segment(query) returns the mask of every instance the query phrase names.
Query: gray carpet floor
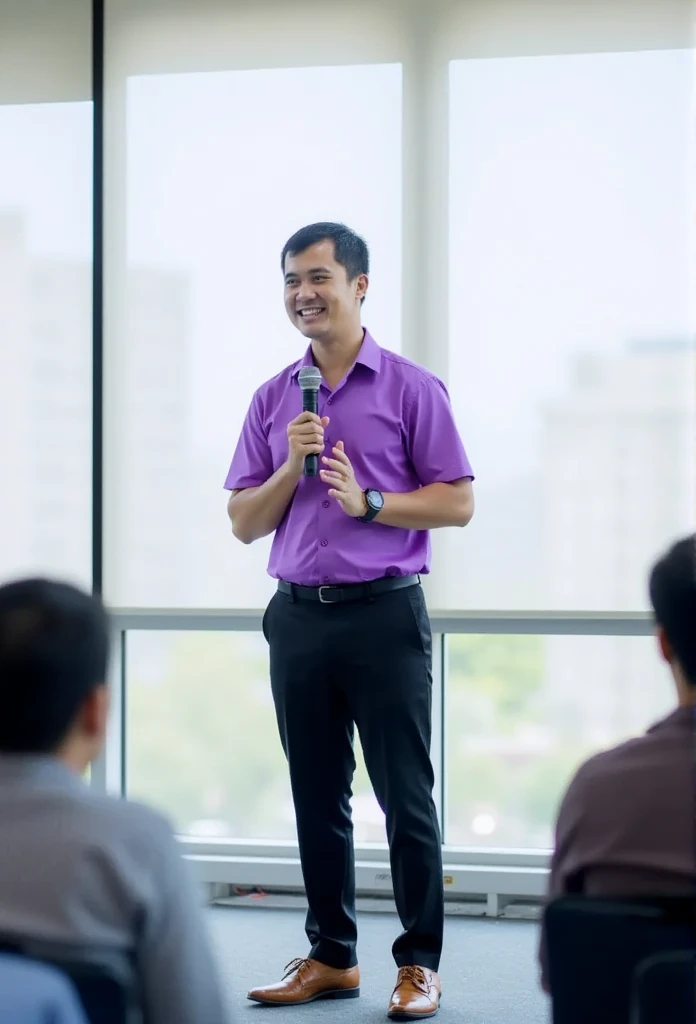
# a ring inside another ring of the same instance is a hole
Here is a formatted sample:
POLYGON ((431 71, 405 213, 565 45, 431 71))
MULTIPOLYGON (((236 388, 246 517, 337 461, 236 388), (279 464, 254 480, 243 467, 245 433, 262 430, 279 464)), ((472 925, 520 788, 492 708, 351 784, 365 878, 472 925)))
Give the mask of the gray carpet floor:
MULTIPOLYGON (((348 1024, 386 1021, 386 1007, 397 975, 390 951, 391 943, 400 930, 397 917, 387 913, 365 913, 359 916, 360 941, 358 951, 361 969, 361 996, 358 1000, 322 1001, 295 1008, 266 1008, 247 1001, 245 991, 254 986, 279 980, 284 964, 296 956, 306 955, 307 945, 303 930, 304 916, 301 911, 264 908, 214 908, 209 911, 213 939, 236 1021, 245 1024, 321 1024, 348 1024)), ((443 984, 443 997, 437 1024, 548 1024, 550 1018, 547 998, 539 988, 536 961, 538 925, 533 922, 452 917, 447 919, 445 949, 440 971, 443 984)))

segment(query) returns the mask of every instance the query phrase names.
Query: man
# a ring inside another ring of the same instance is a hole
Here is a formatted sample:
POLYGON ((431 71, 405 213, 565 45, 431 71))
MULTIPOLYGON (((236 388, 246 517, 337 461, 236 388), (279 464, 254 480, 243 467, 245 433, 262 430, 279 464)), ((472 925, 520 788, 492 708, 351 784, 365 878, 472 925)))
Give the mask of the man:
POLYGON ((432 792, 434 779, 429 752, 431 729, 431 633, 419 577, 430 569, 429 529, 467 524, 473 515, 472 471, 456 429, 445 386, 431 373, 380 347, 361 325, 361 306, 368 290, 368 250, 363 240, 343 225, 322 222, 302 229, 286 243, 281 255, 287 315, 310 344, 304 357, 263 385, 254 395, 225 485, 232 493, 227 507, 234 535, 247 544, 274 532, 268 573, 280 582, 264 617, 264 632, 270 646, 271 682, 281 740, 288 760, 308 908, 306 928, 311 948, 308 957, 293 961, 283 981, 248 993, 253 1001, 273 1005, 358 995, 354 868, 350 800, 353 769, 353 725, 357 724, 372 785, 386 817, 395 900, 404 930, 392 947, 399 974, 388 1012, 395 1020, 434 1017, 440 1001, 439 967, 444 915, 441 843, 432 792), (322 373, 318 415, 302 411, 298 377, 301 367, 315 364, 322 373), (305 457, 321 455, 321 474, 303 477, 305 457))
MULTIPOLYGON (((677 542, 655 565, 648 581, 659 649, 674 678, 678 708, 643 735, 599 754, 582 764, 567 790, 558 815, 555 850, 552 858, 549 892, 550 899, 571 892, 599 896, 632 896, 693 891, 696 883, 696 534, 677 542)), ((540 952, 543 987, 548 991, 545 939, 542 933, 540 952)))
POLYGON ((103 749, 107 722, 108 619, 99 601, 67 584, 34 578, 0 587, 0 935, 78 945, 96 955, 99 950, 135 967, 145 1019, 151 1024, 222 1024, 227 1018, 193 881, 179 856, 171 830, 164 818, 144 807, 93 792, 81 779, 87 768, 103 749))

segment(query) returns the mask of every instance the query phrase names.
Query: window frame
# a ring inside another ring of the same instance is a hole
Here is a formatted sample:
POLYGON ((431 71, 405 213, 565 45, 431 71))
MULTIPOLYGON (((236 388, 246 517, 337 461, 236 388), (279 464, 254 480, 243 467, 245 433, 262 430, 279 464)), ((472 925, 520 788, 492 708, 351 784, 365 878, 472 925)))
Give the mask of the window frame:
MULTIPOLYGON (((694 31, 689 0, 608 0, 598 9, 577 0, 562 0, 550 15, 545 0, 400 0, 400 4, 366 2, 364 10, 380 8, 376 17, 393 19, 394 33, 356 32, 355 60, 403 63, 402 242, 402 317, 404 354, 448 380, 448 311, 449 63, 454 59, 648 49, 694 49, 694 31), (529 33, 530 18, 536 18, 537 32, 529 33)), ((91 38, 77 14, 87 0, 73 0, 36 44, 35 53, 43 62, 41 78, 35 75, 36 60, 2 61, 7 46, 0 46, 0 102, 27 103, 66 99, 93 100, 93 213, 93 587, 100 594, 111 567, 105 563, 105 538, 118 511, 119 481, 108 457, 110 411, 118 400, 120 366, 116 341, 125 282, 117 267, 125 265, 125 203, 126 82, 128 74, 197 70, 195 46, 172 53, 154 18, 137 41, 127 22, 144 0, 118 0, 124 22, 123 38, 115 38, 107 29, 115 0, 91 0, 91 38), (146 50, 155 39, 158 53, 146 50)), ((433 753, 436 770, 436 800, 441 818, 446 800, 446 637, 453 633, 519 633, 624 636, 649 636, 653 626, 647 614, 452 610, 433 611, 435 687, 433 753)), ((137 629, 260 630, 261 610, 115 610, 116 643, 110 676, 113 693, 113 710, 105 753, 92 769, 90 784, 98 791, 125 794, 127 680, 125 674, 128 631, 137 629)), ((447 847, 445 834, 445 874, 453 877, 449 892, 487 897, 487 913, 498 913, 505 901, 518 895, 536 900, 544 893, 549 851, 471 850, 447 847)), ((265 870, 271 882, 302 888, 297 844, 207 841, 184 838, 181 846, 204 882, 262 882, 265 870)), ((390 891, 386 846, 358 846, 358 892, 390 891)), ((229 67, 230 42, 205 38, 206 70, 229 67)), ((151 9, 166 7, 180 17, 189 5, 182 0, 150 0, 151 9)), ((225 6, 240 14, 227 0, 204 0, 194 15, 202 24, 206 11, 225 6)), ((253 48, 232 48, 243 67, 259 66, 253 48)), ((55 10, 47 0, 24 0, 24 14, 55 10)), ((279 0, 256 0, 270 8, 277 9, 279 0)))

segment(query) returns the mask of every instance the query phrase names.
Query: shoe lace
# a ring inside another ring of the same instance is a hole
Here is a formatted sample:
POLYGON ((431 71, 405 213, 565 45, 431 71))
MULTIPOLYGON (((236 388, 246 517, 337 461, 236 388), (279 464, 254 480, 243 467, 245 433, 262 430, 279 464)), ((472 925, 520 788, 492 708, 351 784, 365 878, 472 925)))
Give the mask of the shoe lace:
POLYGON ((414 965, 404 967, 400 969, 397 984, 397 988, 405 982, 409 982, 415 987, 427 995, 429 992, 429 986, 423 968, 414 965))
POLYGON ((285 972, 284 979, 295 973, 299 974, 305 972, 310 966, 310 960, 306 958, 295 958, 286 965, 284 969, 285 972))

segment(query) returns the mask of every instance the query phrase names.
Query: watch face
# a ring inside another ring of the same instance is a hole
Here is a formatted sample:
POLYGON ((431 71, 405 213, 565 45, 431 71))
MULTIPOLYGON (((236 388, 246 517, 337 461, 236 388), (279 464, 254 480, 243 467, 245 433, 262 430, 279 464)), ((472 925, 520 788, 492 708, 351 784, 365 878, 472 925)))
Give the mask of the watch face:
POLYGON ((377 511, 381 510, 384 504, 384 498, 381 492, 376 490, 371 489, 366 491, 366 500, 369 507, 374 510, 377 511))

